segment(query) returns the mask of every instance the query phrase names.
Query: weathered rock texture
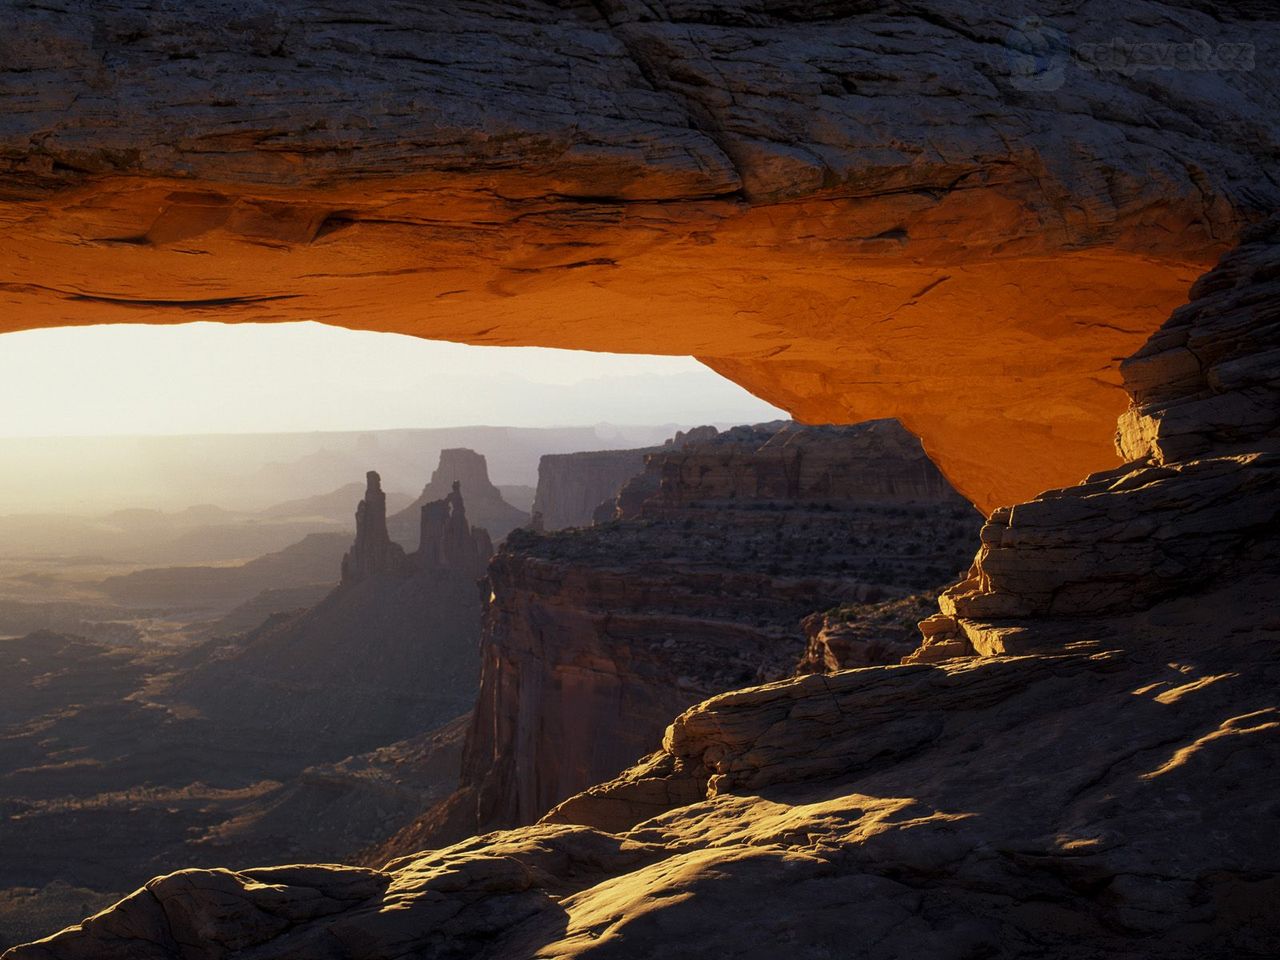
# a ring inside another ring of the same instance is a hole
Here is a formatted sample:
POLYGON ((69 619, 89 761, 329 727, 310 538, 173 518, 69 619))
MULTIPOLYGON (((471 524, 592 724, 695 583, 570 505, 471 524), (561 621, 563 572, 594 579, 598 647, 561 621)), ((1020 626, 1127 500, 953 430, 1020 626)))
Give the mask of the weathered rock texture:
POLYGON ((639 511, 630 509, 656 490, 656 479, 648 476, 647 461, 651 455, 682 449, 691 444, 714 438, 719 432, 714 426, 702 426, 679 432, 659 445, 631 450, 606 450, 544 455, 539 462, 538 486, 533 512, 541 516, 542 530, 550 531, 637 516, 639 511))
POLYGON ((884 504, 912 502, 960 502, 959 496, 921 449, 919 441, 892 421, 871 421, 853 428, 833 426, 807 426, 782 422, 735 428, 711 437, 657 453, 647 458, 646 471, 658 475, 657 492, 640 506, 640 516, 659 516, 668 508, 679 509, 699 502, 723 500, 873 502, 884 504))
POLYGON ((829 673, 851 668, 899 663, 903 658, 911 655, 920 645, 919 621, 936 613, 937 595, 926 593, 888 600, 846 604, 830 610, 812 614, 801 621, 807 642, 804 654, 795 668, 798 674, 829 673))
POLYGON ((1028 617, 1076 617, 1130 610, 1222 579, 1280 567, 1280 339, 1280 219, 1259 226, 1192 289, 1190 303, 1176 311, 1168 324, 1122 367, 1134 403, 1118 422, 1117 447, 1131 460, 1120 468, 1090 476, 1076 487, 1050 491, 1029 502, 995 512, 982 530, 982 546, 968 578, 941 596, 942 614, 929 625, 938 636, 964 638, 983 654, 1013 651, 1023 642, 1019 629, 1001 622, 1028 617))
POLYGON ((484 616, 481 688, 466 749, 460 794, 386 849, 390 852, 498 826, 528 823, 571 794, 616 774, 636 757, 654 748, 671 717, 708 695, 790 675, 806 649, 801 621, 807 614, 848 602, 891 599, 948 582, 968 560, 979 518, 926 460, 918 442, 893 422, 802 430, 782 423, 729 431, 707 451, 696 444, 649 456, 651 471, 676 462, 696 475, 699 464, 727 459, 740 474, 770 481, 716 490, 721 499, 655 500, 655 516, 551 534, 514 533, 489 566, 490 601, 484 616), (803 483, 776 482, 804 451, 803 483), (929 479, 884 493, 901 477, 918 478, 922 469, 929 479), (866 482, 869 463, 885 477, 877 485, 866 482))
POLYGON ((438 464, 419 497, 410 505, 390 518, 388 524, 392 537, 401 544, 423 546, 425 511, 429 504, 448 500, 459 487, 466 498, 466 507, 471 511, 471 520, 499 541, 512 530, 527 523, 529 515, 505 502, 500 491, 490 480, 485 456, 465 448, 449 448, 441 451, 438 464))
POLYGON ((803 420, 830 423, 898 416, 962 492, 988 512, 1113 464, 1108 425, 1126 404, 1114 360, 1135 350, 1246 224, 1280 204, 1275 165, 1280 115, 1276 24, 1266 3, 1057 4, 1048 12, 1027 0, 991 8, 969 3, 640 2, 411 5, 200 0, 182 5, 3 2, 0 143, 0 329, 87 322, 305 319, 463 341, 694 355, 803 420), (1215 69, 1101 69, 1089 47, 1118 39, 1125 43, 1254 44, 1254 55, 1229 57, 1215 69))

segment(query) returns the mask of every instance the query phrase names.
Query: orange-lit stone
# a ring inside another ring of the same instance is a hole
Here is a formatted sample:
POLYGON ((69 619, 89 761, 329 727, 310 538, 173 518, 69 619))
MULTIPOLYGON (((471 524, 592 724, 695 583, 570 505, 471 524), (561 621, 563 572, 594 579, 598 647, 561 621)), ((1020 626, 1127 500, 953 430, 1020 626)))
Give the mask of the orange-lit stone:
MULTIPOLYGON (((1280 189, 1265 168, 1280 141, 1277 65, 1268 59, 1208 77, 1173 70, 1129 74, 1064 63, 1049 83, 1031 83, 1006 17, 959 5, 929 15, 850 4, 687 2, 672 10, 646 3, 422 5, 218 5, 199 0, 146 15, 117 4, 25 9, 0 43, 0 330, 71 323, 306 320, 460 341, 692 355, 808 422, 896 416, 918 434, 947 476, 983 510, 1012 503, 1114 464, 1112 426, 1125 405, 1115 361, 1134 352, 1243 228, 1280 202, 1280 189)), ((1136 41, 1229 42, 1245 34, 1235 21, 1179 12, 1162 19, 1114 5, 1047 25, 1073 43, 1118 35, 1136 41)))

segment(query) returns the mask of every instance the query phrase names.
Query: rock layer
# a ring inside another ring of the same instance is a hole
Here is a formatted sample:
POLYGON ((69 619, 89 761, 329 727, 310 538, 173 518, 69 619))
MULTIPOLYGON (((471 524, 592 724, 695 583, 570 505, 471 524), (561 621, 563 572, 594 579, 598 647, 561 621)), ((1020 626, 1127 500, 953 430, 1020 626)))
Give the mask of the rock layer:
POLYGON ((200 0, 177 9, 77 1, 55 7, 5 0, 1 76, 7 107, 0 118, 1 328, 94 322, 305 319, 463 341, 693 355, 804 421, 837 423, 896 416, 918 435, 951 481, 986 512, 1113 465, 1108 426, 1126 404, 1114 360, 1136 350, 1241 228, 1280 204, 1274 160, 1280 142, 1275 23, 1258 4, 1214 8, 1185 2, 1053 8, 1021 0, 994 12, 974 3, 894 4, 539 2, 410 8, 385 0, 343 6, 200 0), (1217 70, 1116 69, 1088 56, 1116 41, 1228 52, 1217 70), (1254 44, 1259 56, 1230 55, 1229 44, 1254 44))
POLYGON ((554 531, 570 527, 589 526, 596 518, 596 510, 607 501, 613 501, 622 487, 630 480, 643 472, 646 455, 650 449, 596 451, 542 456, 539 463, 538 483, 533 512, 541 515, 544 530, 554 531))
POLYGON ((1280 567, 1280 546, 1274 533, 1280 523, 1280 267, 1280 219, 1259 226, 1192 289, 1192 298, 1123 368, 1134 403, 1118 422, 1117 447, 1131 460, 1120 468, 1091 476, 1078 486, 1050 491, 1029 502, 994 512, 981 533, 982 545, 968 578, 941 596, 942 617, 930 626, 940 637, 961 635, 983 653, 1013 651, 1024 642, 1018 629, 1001 622, 1026 617, 1078 617, 1139 609, 1165 597, 1226 578, 1280 567))

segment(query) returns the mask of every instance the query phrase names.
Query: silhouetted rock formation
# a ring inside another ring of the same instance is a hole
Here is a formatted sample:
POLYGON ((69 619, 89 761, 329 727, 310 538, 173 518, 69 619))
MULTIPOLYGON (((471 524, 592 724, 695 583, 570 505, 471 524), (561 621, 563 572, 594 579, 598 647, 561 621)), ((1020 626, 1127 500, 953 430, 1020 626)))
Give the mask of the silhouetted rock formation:
POLYGON ((512 530, 527 523, 530 516, 504 501, 500 492, 490 481, 485 456, 464 448, 449 448, 441 451, 438 464, 419 497, 408 507, 390 519, 389 526, 393 538, 400 544, 421 546, 424 527, 423 508, 431 503, 448 500, 458 483, 464 492, 472 521, 499 541, 512 530))
POLYGON ((341 570, 341 584, 348 585, 357 583, 377 574, 404 571, 406 558, 403 548, 392 542, 388 533, 385 495, 381 489, 380 476, 371 470, 367 475, 366 491, 356 510, 356 537, 350 550, 343 558, 341 570))
POLYGON ((715 692, 786 677, 805 652, 801 619, 816 609, 889 599, 940 586, 964 567, 980 517, 942 481, 913 438, 894 422, 879 422, 849 427, 802 428, 784 422, 734 430, 650 455, 648 471, 673 478, 664 497, 645 503, 645 519, 548 534, 514 532, 489 566, 490 603, 485 613, 482 686, 465 754, 461 795, 423 820, 422 833, 403 843, 435 842, 479 829, 530 822, 563 798, 615 773, 658 741, 671 716, 715 692), (706 478, 694 492, 679 483, 685 475, 706 478))
POLYGON ((455 480, 448 496, 443 499, 423 504, 421 510, 420 544, 414 560, 424 569, 451 569, 470 573, 475 577, 481 576, 493 551, 492 540, 483 528, 470 526, 467 521, 460 481, 455 480))

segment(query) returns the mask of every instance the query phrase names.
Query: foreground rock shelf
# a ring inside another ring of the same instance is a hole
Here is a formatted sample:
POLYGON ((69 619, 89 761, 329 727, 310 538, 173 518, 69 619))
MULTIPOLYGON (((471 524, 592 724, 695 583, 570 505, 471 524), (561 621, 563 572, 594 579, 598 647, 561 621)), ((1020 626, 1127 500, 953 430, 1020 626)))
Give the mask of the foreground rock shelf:
MULTIPOLYGON (((672 726, 665 751, 616 782, 564 806, 542 825, 493 834, 370 869, 314 866, 239 871, 187 871, 156 880, 124 903, 45 944, 16 949, 8 960, 151 958, 633 957, 775 956, 781 945, 796 958, 928 956, 1264 957, 1273 954, 1280 939, 1273 908, 1280 891, 1273 839, 1280 716, 1275 706, 1280 610, 1270 598, 1241 606, 1225 620, 1195 622, 1195 605, 1176 602, 1111 626, 1125 632, 1128 650, 1086 644, 1049 656, 980 659, 935 666, 874 668, 786 682, 721 696, 691 710, 672 726), (1207 646, 1202 633, 1211 627, 1227 639, 1207 646), (1158 624, 1170 617, 1186 625, 1177 632, 1158 624)), ((1235 594, 1199 598, 1221 611, 1235 594)))

